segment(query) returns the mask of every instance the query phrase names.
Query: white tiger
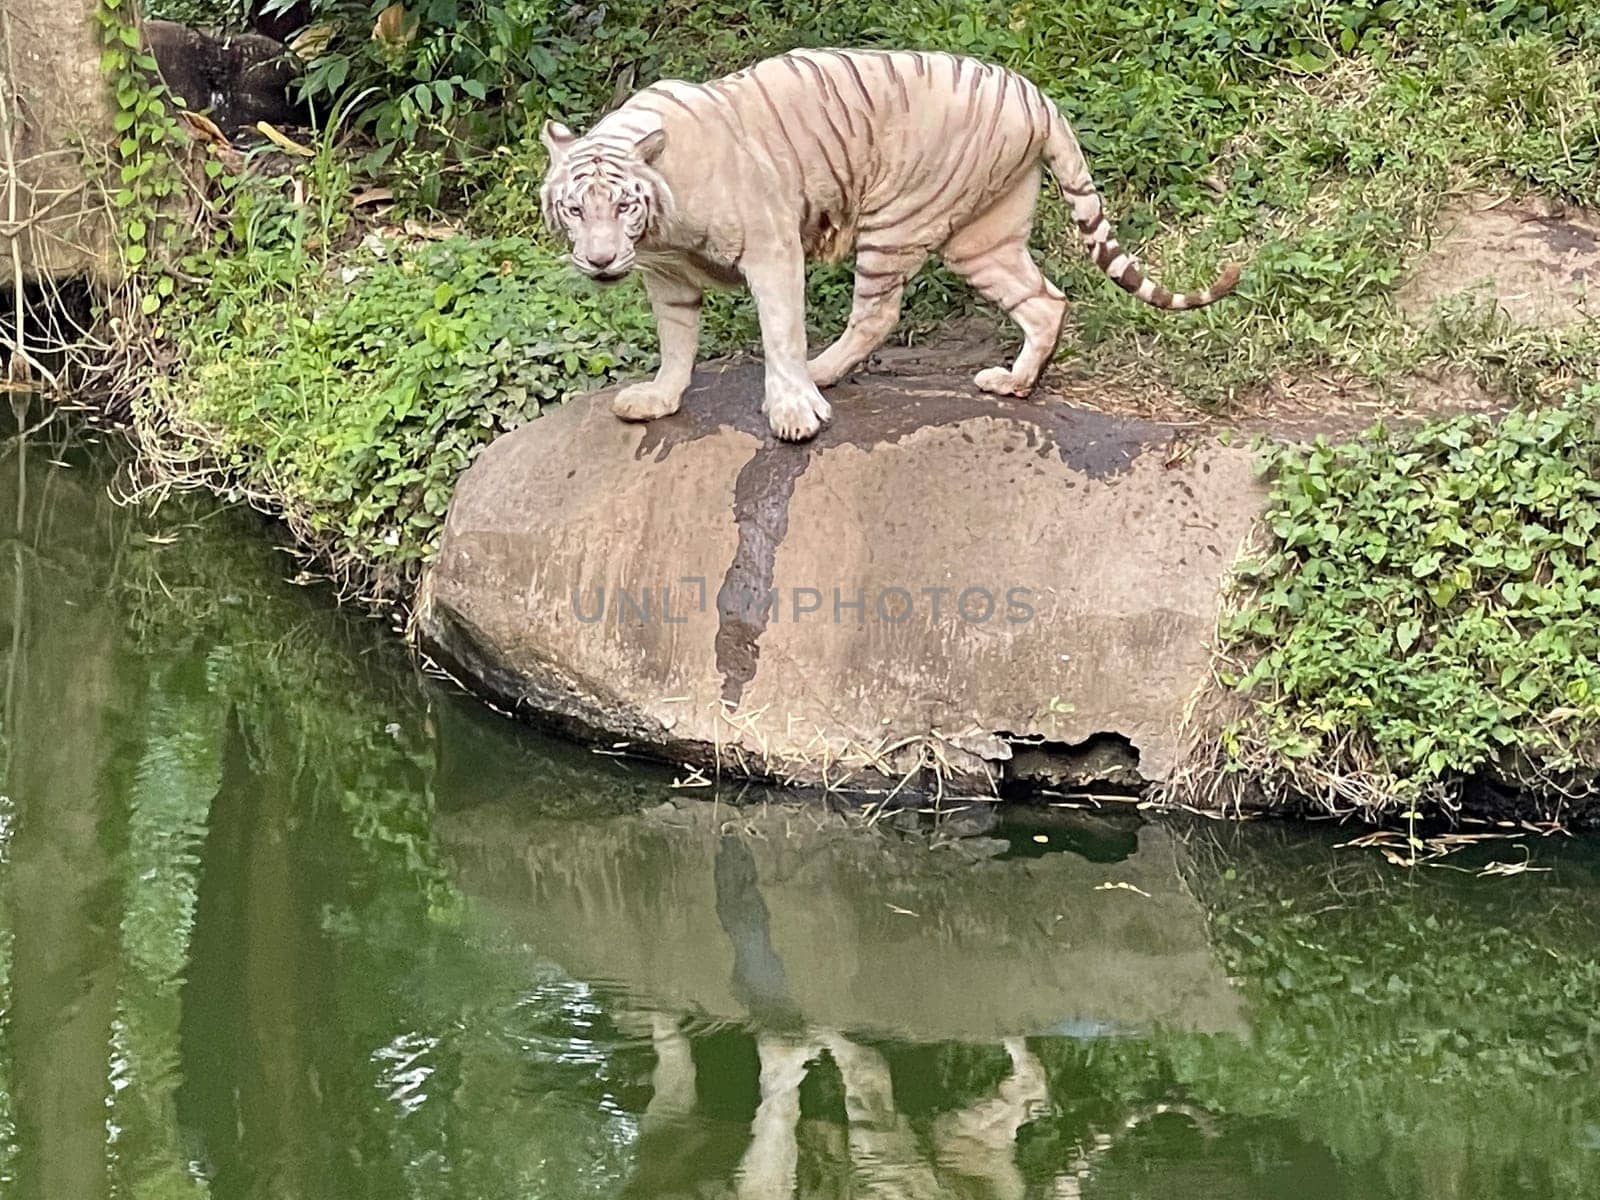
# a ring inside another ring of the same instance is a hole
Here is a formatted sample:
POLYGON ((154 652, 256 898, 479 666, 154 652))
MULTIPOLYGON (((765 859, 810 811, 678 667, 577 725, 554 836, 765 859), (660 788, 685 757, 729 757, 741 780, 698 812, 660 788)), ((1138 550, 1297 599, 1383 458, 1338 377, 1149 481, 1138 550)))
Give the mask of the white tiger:
POLYGON ((758 307, 765 362, 764 412, 778 438, 811 438, 832 413, 821 393, 874 351, 896 325, 904 284, 933 252, 1020 325, 1026 341, 1012 366, 986 369, 975 376, 976 387, 995 394, 1027 395, 1056 346, 1065 309, 1064 294, 1042 276, 1027 247, 1044 161, 1057 179, 1095 263, 1117 284, 1153 306, 1182 310, 1207 305, 1233 289, 1240 272, 1233 263, 1205 291, 1175 294, 1149 280, 1113 236, 1077 140, 1051 101, 1032 82, 1003 67, 944 53, 796 50, 703 85, 668 79, 641 90, 581 138, 553 120, 542 131, 551 164, 541 194, 545 219, 570 237, 576 269, 608 284, 640 267, 658 326, 662 358, 656 378, 621 389, 613 408, 625 420, 648 420, 677 411, 694 365, 703 292, 746 282, 758 307), (842 336, 807 363, 804 262, 841 258, 854 249, 854 304, 842 336))

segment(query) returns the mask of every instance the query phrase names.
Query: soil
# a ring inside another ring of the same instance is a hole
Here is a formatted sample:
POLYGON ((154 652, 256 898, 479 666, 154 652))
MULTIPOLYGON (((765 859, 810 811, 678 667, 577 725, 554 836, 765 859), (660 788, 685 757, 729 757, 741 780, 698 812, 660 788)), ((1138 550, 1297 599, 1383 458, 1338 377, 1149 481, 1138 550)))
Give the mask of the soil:
MULTIPOLYGON (((1469 371, 1448 368, 1412 375, 1383 386, 1339 373, 1283 376, 1220 412, 1199 406, 1133 368, 1120 377, 1099 366, 1090 371, 1067 352, 1047 370, 1034 402, 1140 419, 1193 430, 1197 436, 1228 429, 1292 440, 1355 436, 1378 422, 1401 427, 1462 413, 1495 413, 1508 409, 1514 401, 1483 386, 1469 371)), ((1479 195, 1446 212, 1430 247, 1396 297, 1402 311, 1419 321, 1427 320, 1436 302, 1461 293, 1488 293, 1509 319, 1519 324, 1554 327, 1600 318, 1600 216, 1534 196, 1512 200, 1479 195)), ((857 375, 962 375, 1009 361, 1016 349, 1015 331, 992 314, 980 313, 946 323, 918 345, 882 348, 857 375)))
MULTIPOLYGON (((1504 411, 1512 405, 1511 399, 1487 390, 1468 371, 1456 369, 1414 374, 1383 387, 1362 379, 1331 373, 1282 377, 1242 398, 1224 412, 1198 406, 1174 389, 1133 370, 1121 376, 1076 362, 1069 352, 1058 356, 1032 397, 1032 403, 1158 423, 1199 437, 1230 430, 1291 440, 1352 437, 1380 422, 1395 428, 1462 413, 1504 411)), ((956 379, 988 366, 1008 363, 1016 351, 1015 339, 992 318, 979 314, 950 322, 917 346, 885 347, 850 377, 853 382, 867 382, 874 376, 943 376, 956 379)))
POLYGON ((1422 321, 1438 301, 1457 294, 1479 292, 1493 297, 1497 306, 1516 324, 1555 327, 1600 318, 1600 217, 1533 197, 1514 201, 1477 197, 1445 215, 1428 253, 1396 296, 1403 311, 1422 321))

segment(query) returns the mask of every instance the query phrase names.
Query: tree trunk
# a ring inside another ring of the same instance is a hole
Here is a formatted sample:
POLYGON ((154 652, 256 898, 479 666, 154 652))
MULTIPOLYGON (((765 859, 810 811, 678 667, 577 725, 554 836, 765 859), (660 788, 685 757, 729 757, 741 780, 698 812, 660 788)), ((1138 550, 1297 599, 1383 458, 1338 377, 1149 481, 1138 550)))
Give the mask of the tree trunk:
MULTIPOLYGON (((85 169, 88 159, 110 160, 115 102, 99 64, 101 44, 94 16, 99 0, 0 0, 0 285, 13 292, 13 303, 19 304, 24 285, 46 283, 68 277, 87 277, 99 283, 113 280, 119 268, 111 219, 102 192, 85 169)), ((0 330, 13 330, 12 313, 0 318, 0 330)))

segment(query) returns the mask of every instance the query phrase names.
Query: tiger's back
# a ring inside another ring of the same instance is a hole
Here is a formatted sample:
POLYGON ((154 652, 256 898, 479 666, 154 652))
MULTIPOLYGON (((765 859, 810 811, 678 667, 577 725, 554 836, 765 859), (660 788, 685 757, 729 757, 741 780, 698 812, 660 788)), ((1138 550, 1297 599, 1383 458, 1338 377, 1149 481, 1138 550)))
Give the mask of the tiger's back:
POLYGON ((855 244, 886 232, 931 249, 1009 189, 1039 158, 1056 115, 1054 106, 1030 81, 1000 66, 948 54, 905 51, 797 50, 703 85, 665 80, 641 91, 606 121, 626 123, 647 112, 669 133, 662 168, 669 179, 682 180, 680 208, 697 192, 727 198, 726 175, 707 169, 708 135, 737 150, 728 164, 759 182, 761 201, 792 195, 800 203, 802 236, 811 255, 828 259, 845 256, 855 244))

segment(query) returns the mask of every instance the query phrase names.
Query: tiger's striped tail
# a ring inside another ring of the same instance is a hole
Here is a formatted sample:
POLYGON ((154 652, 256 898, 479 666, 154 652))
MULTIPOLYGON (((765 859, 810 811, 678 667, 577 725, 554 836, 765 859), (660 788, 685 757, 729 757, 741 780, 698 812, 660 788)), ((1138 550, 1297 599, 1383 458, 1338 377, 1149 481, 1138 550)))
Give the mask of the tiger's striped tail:
POLYGON ((1043 154, 1063 194, 1072 206, 1073 218, 1084 239, 1086 249, 1096 266, 1121 288, 1153 307, 1176 310, 1202 308, 1229 294, 1239 281, 1241 267, 1236 263, 1227 263, 1216 280, 1202 291, 1174 293, 1147 276, 1140 262, 1120 248, 1076 139, 1061 117, 1057 116, 1043 154))

